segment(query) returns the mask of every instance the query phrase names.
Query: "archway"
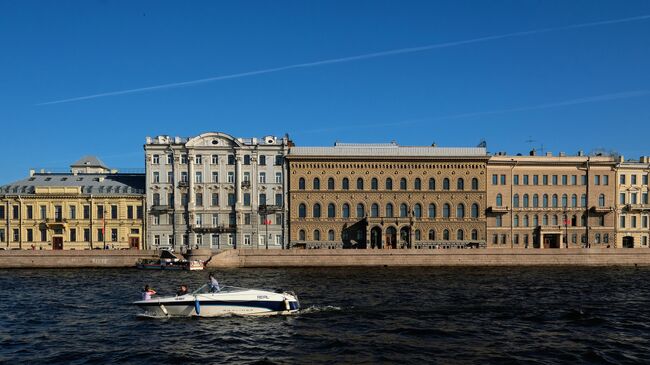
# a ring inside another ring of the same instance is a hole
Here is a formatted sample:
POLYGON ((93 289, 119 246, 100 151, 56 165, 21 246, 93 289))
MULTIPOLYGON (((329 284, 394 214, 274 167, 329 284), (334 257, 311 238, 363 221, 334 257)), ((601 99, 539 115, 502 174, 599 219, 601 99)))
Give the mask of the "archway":
POLYGON ((400 241, 403 247, 406 248, 410 248, 410 227, 406 226, 400 229, 400 241))
POLYGON ((397 248, 397 232, 396 228, 391 226, 386 229, 386 243, 385 247, 388 248, 397 248))
POLYGON ((377 226, 371 229, 371 248, 382 248, 382 235, 381 228, 377 226))
POLYGON ((622 247, 625 248, 634 248, 634 237, 630 236, 624 236, 623 238, 622 247))

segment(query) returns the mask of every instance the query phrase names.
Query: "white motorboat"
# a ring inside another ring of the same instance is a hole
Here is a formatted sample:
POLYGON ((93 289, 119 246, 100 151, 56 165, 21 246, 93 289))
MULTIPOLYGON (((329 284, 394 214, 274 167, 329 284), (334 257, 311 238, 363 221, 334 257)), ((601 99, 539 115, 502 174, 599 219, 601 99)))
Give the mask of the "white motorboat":
POLYGON ((271 291, 224 286, 218 291, 212 291, 207 283, 194 292, 178 296, 155 297, 151 299, 137 301, 133 303, 144 311, 146 315, 159 316, 192 316, 209 317, 229 315, 265 315, 288 314, 297 312, 300 307, 298 298, 293 292, 271 291))

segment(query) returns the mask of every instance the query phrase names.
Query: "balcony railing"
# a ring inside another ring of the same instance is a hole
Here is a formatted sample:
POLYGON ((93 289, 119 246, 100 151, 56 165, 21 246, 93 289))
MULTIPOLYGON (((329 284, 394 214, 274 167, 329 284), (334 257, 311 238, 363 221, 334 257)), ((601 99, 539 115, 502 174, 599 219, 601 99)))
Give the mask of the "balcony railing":
POLYGON ((604 206, 592 206, 590 210, 596 213, 607 213, 611 211, 613 211, 613 209, 612 207, 604 206))
POLYGON ((646 204, 628 204, 626 205, 626 209, 629 211, 641 211, 650 210, 650 204, 644 203, 646 204))
POLYGON ((189 186, 189 182, 187 181, 181 181, 178 183, 178 187, 187 187, 189 186))
POLYGON ((258 209, 260 212, 261 213, 267 212, 269 213, 278 211, 282 210, 282 207, 278 205, 260 205, 258 209))
POLYGON ((191 227, 194 232, 201 233, 230 233, 236 231, 236 225, 232 224, 212 225, 201 225, 195 224, 191 227))
POLYGON ((489 212, 494 213, 505 213, 509 212, 509 207, 505 206, 492 206, 488 208, 489 212))
POLYGON ((156 204, 154 203, 151 207, 151 211, 154 212, 164 212, 170 209, 170 206, 168 205, 156 204))
POLYGON ((241 183, 241 187, 244 188, 250 188, 251 184, 251 182, 249 181, 242 181, 241 183))

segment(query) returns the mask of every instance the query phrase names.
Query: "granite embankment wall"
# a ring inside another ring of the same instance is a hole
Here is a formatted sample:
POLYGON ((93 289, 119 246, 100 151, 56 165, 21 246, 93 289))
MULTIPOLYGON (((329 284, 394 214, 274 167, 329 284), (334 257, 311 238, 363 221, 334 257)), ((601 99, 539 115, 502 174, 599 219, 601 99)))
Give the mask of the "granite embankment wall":
POLYGON ((650 249, 643 249, 486 249, 464 250, 346 250, 340 249, 324 250, 255 250, 251 249, 229 250, 214 255, 208 263, 208 267, 306 267, 333 266, 565 266, 650 265, 650 249))
POLYGON ((134 267, 137 261, 142 258, 159 258, 159 252, 152 250, 69 250, 54 251, 50 250, 46 251, 35 250, 8 250, 4 251, 0 251, 0 268, 70 268, 91 267, 95 268, 104 267, 108 268, 125 267, 134 267))

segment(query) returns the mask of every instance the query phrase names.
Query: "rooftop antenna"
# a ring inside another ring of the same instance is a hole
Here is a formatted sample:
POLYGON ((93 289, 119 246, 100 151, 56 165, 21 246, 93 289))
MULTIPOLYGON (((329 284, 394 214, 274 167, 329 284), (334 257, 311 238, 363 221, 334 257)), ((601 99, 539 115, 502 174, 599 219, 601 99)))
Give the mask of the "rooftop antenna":
POLYGON ((487 143, 485 139, 486 138, 482 138, 477 146, 478 147, 483 148, 487 148, 487 143))
MULTIPOLYGON (((533 136, 529 136, 527 141, 526 139, 524 142, 530 144, 530 148, 531 150, 535 147, 533 147, 533 143, 536 143, 541 141, 531 139, 533 138, 531 137, 533 136)), ((539 146, 540 154, 543 155, 544 155, 544 144, 542 143, 540 143, 540 148, 539 146)))

